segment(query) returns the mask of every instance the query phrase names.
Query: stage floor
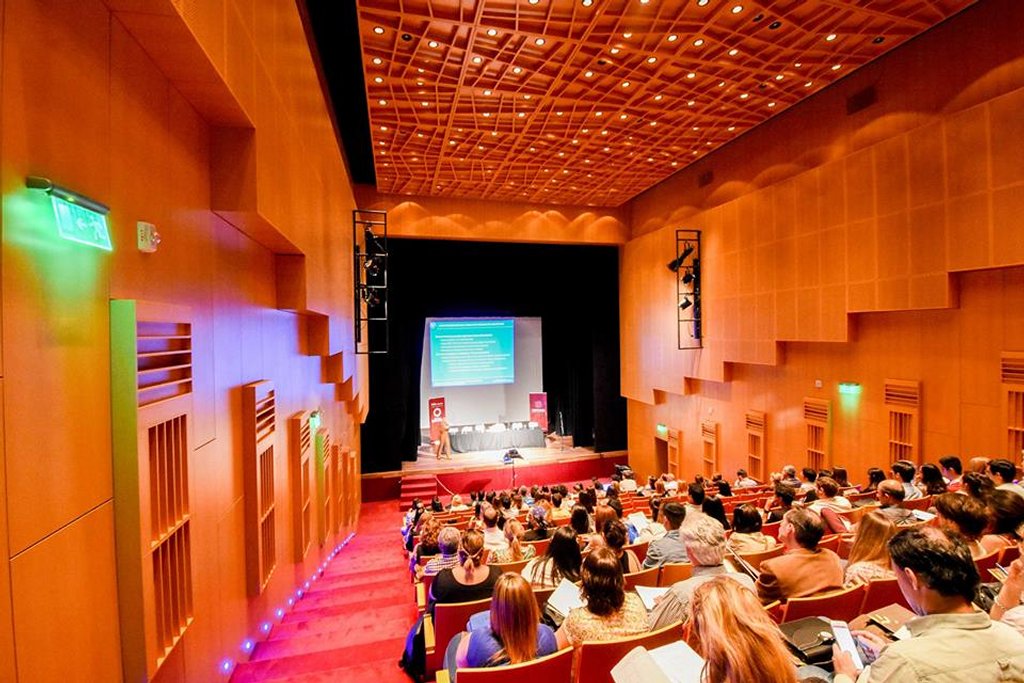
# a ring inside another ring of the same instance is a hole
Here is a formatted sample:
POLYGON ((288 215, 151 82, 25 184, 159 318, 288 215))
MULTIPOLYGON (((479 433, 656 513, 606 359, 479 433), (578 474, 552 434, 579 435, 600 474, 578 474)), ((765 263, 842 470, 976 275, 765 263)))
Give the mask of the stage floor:
MULTIPOLYGON (((463 472, 479 469, 490 469, 503 467, 503 457, 507 449, 453 453, 451 459, 437 460, 431 450, 421 446, 416 462, 403 462, 402 467, 402 474, 437 474, 456 471, 463 472)), ((517 469, 593 458, 616 457, 624 455, 625 451, 598 453, 591 448, 583 447, 521 448, 517 449, 524 459, 515 461, 517 469)))

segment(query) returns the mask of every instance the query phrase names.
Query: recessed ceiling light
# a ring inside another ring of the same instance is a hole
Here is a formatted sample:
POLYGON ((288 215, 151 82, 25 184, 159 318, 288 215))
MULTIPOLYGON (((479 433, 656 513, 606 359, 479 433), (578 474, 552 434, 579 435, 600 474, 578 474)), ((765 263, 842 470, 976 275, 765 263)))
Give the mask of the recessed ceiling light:
POLYGON ((374 58, 373 57, 372 63, 375 65, 381 65, 382 63, 382 59, 378 57, 374 58))
POLYGON ((589 71, 589 70, 585 72, 584 75, 587 78, 589 78, 593 77, 594 73, 593 71, 589 71))
POLYGON ((693 79, 696 77, 696 73, 692 72, 691 72, 687 74, 687 78, 689 79, 693 79))
POLYGON ((577 139, 573 139, 572 142, 572 144, 577 145, 579 144, 579 140, 577 139))
POLYGON ((693 46, 696 47, 702 47, 705 41, 701 38, 697 39, 693 41, 693 46))
POLYGON ((776 105, 776 103, 774 102, 769 102, 767 106, 770 108, 774 108, 776 105))
POLYGON ((655 125, 656 127, 657 123, 656 121, 652 121, 651 123, 650 121, 650 126, 654 127, 655 125))
POLYGON ((431 48, 437 48, 439 45, 437 41, 432 40, 428 42, 428 46, 431 48))
POLYGON ((726 83, 725 81, 721 81, 718 83, 718 87, 723 87, 727 84, 726 83))
POLYGON ((826 41, 831 42, 836 40, 838 36, 836 35, 838 34, 831 33, 833 34, 828 34, 825 38, 826 41))
POLYGON ((876 36, 872 41, 873 44, 881 44, 886 39, 882 36, 876 36))
POLYGON ((670 34, 667 38, 668 43, 669 42, 674 42, 678 39, 678 35, 674 34, 670 34))
POLYGON ((811 87, 813 83, 810 81, 809 81, 804 84, 804 87, 811 87))
POLYGON ((603 148, 604 153, 605 152, 610 152, 610 150, 611 148, 606 146, 606 147, 603 148))
POLYGON ((555 115, 560 117, 564 115, 564 112, 560 111, 557 111, 555 115))
POLYGON ((655 95, 653 99, 656 101, 660 101, 663 99, 663 95, 659 94, 657 95, 655 95))
POLYGON ((387 100, 383 99, 381 99, 377 101, 380 106, 386 106, 387 104, 387 100))
POLYGON ((483 62, 482 57, 478 56, 474 56, 471 61, 475 64, 479 64, 483 62))
POLYGON ((531 152, 536 152, 536 148, 534 147, 530 147, 529 150, 531 152))
POLYGON ((529 4, 533 5, 537 5, 539 2, 539 0, 528 0, 529 4))
POLYGON ((731 10, 732 14, 737 14, 743 11, 743 9, 744 9, 742 5, 735 5, 731 10))
POLYGON ((606 129, 601 131, 601 135, 607 135, 608 133, 608 131, 606 129))
POLYGON ((695 100, 689 100, 687 103, 687 105, 691 107, 695 105, 695 100))
POLYGON ((784 79, 784 75, 783 74, 779 74, 775 76, 775 80, 780 81, 784 79))
POLYGON ((453 146, 457 144, 455 140, 450 140, 448 144, 453 146))
POLYGON ((516 115, 520 118, 526 117, 524 112, 520 112, 516 115))
POLYGON ((747 99, 749 96, 749 94, 747 93, 742 93, 740 96, 741 99, 747 99))
POLYGON ((623 35, 623 38, 628 39, 632 37, 632 32, 625 32, 621 35, 623 35))
POLYGON ((589 128, 583 128, 582 130, 581 128, 581 133, 586 134, 590 133, 589 128))
POLYGON ((387 131, 389 127, 381 125, 383 126, 380 126, 380 130, 383 131, 387 131))
POLYGON ((386 142, 384 141, 379 141, 379 143, 378 144, 382 146, 386 145, 386 142))
POLYGON ((629 117, 628 116, 627 114, 620 114, 619 118, 621 119, 619 120, 625 120, 629 117))
POLYGON ((802 63, 797 62, 797 63, 794 64, 795 69, 796 68, 800 68, 802 67, 802 63))
POLYGON ((735 56, 738 54, 739 50, 735 48, 734 48, 728 51, 729 56, 735 56))
POLYGON ((421 104, 422 106, 427 107, 429 106, 429 102, 427 101, 422 101, 421 104))
POLYGON ((830 68, 834 71, 838 71, 841 67, 840 63, 839 64, 834 65, 830 68))
POLYGON ((699 126, 693 126, 692 129, 694 131, 699 131, 699 126))
POLYGON ((769 29, 772 30, 776 30, 781 27, 782 23, 781 21, 776 20, 769 24, 769 29))
POLYGON ((492 95, 492 91, 490 90, 484 90, 483 93, 485 96, 489 96, 492 95))
POLYGON ((493 37, 497 35, 497 30, 493 28, 487 30, 487 35, 493 37))
POLYGON ((382 77, 378 76, 374 78, 374 82, 380 84, 381 82, 382 84, 384 80, 382 77))
POLYGON ((484 112, 483 111, 482 116, 486 118, 486 117, 490 117, 490 112, 484 112))
POLYGON ((647 61, 650 64, 654 64, 657 60, 657 58, 653 56, 652 56, 648 58, 647 61))
POLYGON ((727 130, 731 132, 735 131, 736 127, 734 126, 729 126, 727 130))
POLYGON ((616 47, 612 47, 609 52, 613 55, 617 55, 620 51, 620 48, 616 47))
POLYGON ((643 5, 649 4, 650 0, 640 0, 640 4, 643 5))
POLYGON ((565 152, 559 152, 558 155, 559 157, 563 157, 565 156, 565 152))
POLYGON ((514 74, 519 74, 522 72, 522 68, 517 66, 512 68, 512 70, 514 74))
POLYGON ((624 88, 628 88, 631 84, 629 81, 625 81, 622 83, 622 87, 624 88))
POLYGON ((582 5, 585 7, 589 7, 593 4, 593 0, 582 0, 582 5))
POLYGON ((383 34, 386 30, 382 27, 380 26, 376 26, 372 29, 374 33, 379 35, 383 34))
POLYGON ((497 137, 498 133, 496 131, 492 131, 491 134, 492 137, 497 137))
POLYGON ((525 94, 523 97, 524 100, 530 100, 532 97, 533 96, 529 94, 525 94))
POLYGON ((709 2, 709 0, 698 0, 697 4, 699 5, 697 6, 706 6, 709 2))
POLYGON ((545 44, 545 42, 546 42, 544 38, 538 38, 534 41, 537 46, 541 46, 545 44))

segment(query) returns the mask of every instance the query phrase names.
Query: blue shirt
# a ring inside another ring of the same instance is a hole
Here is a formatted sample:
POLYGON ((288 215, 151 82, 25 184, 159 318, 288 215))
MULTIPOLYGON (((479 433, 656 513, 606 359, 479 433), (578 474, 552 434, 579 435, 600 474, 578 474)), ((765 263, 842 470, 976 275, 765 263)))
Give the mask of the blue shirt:
MULTIPOLYGON (((488 663, 495 654, 502 650, 503 646, 488 627, 471 630, 469 645, 467 652, 467 662, 469 667, 481 667, 488 666, 488 663)), ((536 656, 540 657, 552 654, 557 651, 557 643, 554 631, 548 626, 544 624, 539 624, 537 634, 537 649, 536 656)), ((507 660, 491 665, 491 666, 507 664, 507 660)))
POLYGON ((644 569, 660 566, 666 563, 672 563, 689 562, 689 557, 684 545, 680 538, 680 532, 678 528, 670 531, 663 537, 650 542, 643 565, 644 569))

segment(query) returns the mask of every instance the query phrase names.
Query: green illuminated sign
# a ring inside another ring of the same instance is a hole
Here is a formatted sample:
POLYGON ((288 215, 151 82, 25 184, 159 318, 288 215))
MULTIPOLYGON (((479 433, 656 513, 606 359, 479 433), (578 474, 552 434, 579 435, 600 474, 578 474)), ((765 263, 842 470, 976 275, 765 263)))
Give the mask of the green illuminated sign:
POLYGON ((315 433, 319 428, 321 424, 322 419, 321 412, 318 410, 310 414, 309 419, 309 424, 311 432, 315 433))
POLYGON ((656 426, 657 433, 662 434, 662 435, 667 434, 668 430, 666 425, 659 422, 656 426))
POLYGON ((862 389, 860 384, 849 382, 843 382, 838 384, 838 393, 845 395, 860 395, 862 389))
POLYGON ((91 210, 79 204, 51 194, 51 201, 58 227, 58 232, 62 238, 70 241, 95 247, 108 251, 112 251, 112 245, 105 215, 91 210))

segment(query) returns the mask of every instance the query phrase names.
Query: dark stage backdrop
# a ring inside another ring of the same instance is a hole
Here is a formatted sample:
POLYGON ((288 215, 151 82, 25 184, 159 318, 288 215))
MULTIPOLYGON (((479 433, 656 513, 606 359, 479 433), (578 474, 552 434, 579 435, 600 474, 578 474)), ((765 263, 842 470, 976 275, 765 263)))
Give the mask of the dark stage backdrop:
POLYGON ((388 284, 390 353, 370 356, 370 410, 361 435, 363 472, 400 470, 402 460, 415 460, 420 437, 420 379, 424 324, 427 317, 493 316, 536 316, 542 319, 543 383, 548 396, 550 425, 557 427, 560 410, 566 433, 572 433, 575 444, 606 451, 626 448, 626 404, 620 393, 619 352, 618 248, 612 247, 486 243, 391 238, 389 242, 388 284))

